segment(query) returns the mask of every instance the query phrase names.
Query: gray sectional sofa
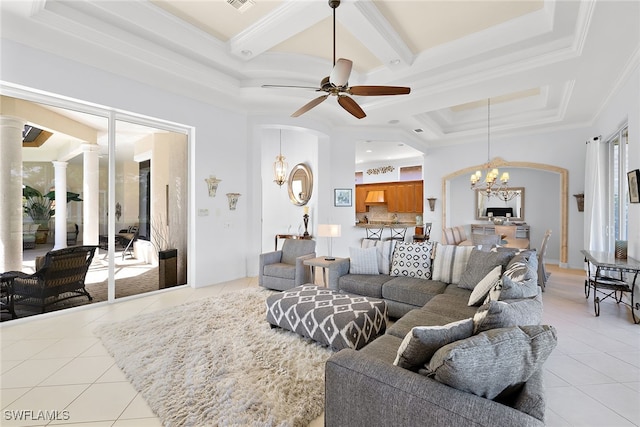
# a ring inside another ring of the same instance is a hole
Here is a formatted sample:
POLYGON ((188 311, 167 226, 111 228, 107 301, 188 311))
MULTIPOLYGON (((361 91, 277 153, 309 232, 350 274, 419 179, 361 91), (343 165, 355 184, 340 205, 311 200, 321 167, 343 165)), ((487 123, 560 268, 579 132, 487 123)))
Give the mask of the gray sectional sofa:
MULTIPOLYGON (((390 274, 352 274, 351 258, 334 265, 329 286, 344 292, 380 298, 387 302, 390 317, 397 319, 385 334, 358 351, 346 349, 334 354, 326 363, 325 426, 544 426, 545 398, 542 376, 542 364, 555 345, 555 331, 553 327, 539 325, 542 317, 542 296, 537 284, 537 259, 534 251, 515 255, 479 254, 479 250, 470 248, 457 250, 466 254, 466 266, 451 283, 441 280, 444 271, 452 272, 453 260, 444 259, 445 245, 431 244, 428 277, 408 270, 396 269, 390 264, 390 274), (479 355, 472 353, 471 362, 453 367, 466 375, 461 384, 448 381, 445 374, 435 368, 429 372, 429 364, 455 362, 453 354, 469 342, 474 352, 477 340, 500 341, 505 334, 521 334, 526 347, 544 335, 545 342, 539 347, 534 346, 524 359, 530 360, 540 356, 539 364, 513 364, 510 353, 518 344, 508 345, 499 353, 479 355), (407 349, 407 343, 422 327, 451 325, 458 321, 473 326, 472 336, 451 342, 437 350, 421 369, 409 369, 398 366, 399 354, 407 349), (507 271, 486 293, 476 305, 468 306, 473 290, 462 287, 465 283, 484 276, 492 259, 500 272, 507 271), (526 381, 511 380, 512 384, 497 396, 489 395, 485 391, 508 376, 525 374, 526 381), (441 253, 439 272, 434 271, 441 253)), ((414 260, 426 258, 414 254, 414 260)))

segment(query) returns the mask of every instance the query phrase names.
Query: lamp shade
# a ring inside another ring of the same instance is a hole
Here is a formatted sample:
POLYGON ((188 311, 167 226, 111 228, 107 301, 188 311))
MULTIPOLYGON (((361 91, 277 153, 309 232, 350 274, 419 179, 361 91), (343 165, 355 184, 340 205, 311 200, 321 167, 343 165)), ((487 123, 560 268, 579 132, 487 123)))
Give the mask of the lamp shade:
POLYGON ((320 237, 341 237, 341 225, 329 224, 318 224, 318 230, 317 235, 320 237))

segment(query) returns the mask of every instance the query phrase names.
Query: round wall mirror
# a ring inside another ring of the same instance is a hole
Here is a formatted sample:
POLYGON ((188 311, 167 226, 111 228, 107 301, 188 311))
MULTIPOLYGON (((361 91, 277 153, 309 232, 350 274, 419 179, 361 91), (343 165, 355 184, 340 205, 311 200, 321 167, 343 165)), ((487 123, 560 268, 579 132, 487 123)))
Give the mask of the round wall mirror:
POLYGON ((313 178, 311 170, 307 165, 300 163, 293 167, 288 178, 288 191, 291 202, 295 205, 300 206, 306 205, 309 201, 311 197, 313 184, 313 178))

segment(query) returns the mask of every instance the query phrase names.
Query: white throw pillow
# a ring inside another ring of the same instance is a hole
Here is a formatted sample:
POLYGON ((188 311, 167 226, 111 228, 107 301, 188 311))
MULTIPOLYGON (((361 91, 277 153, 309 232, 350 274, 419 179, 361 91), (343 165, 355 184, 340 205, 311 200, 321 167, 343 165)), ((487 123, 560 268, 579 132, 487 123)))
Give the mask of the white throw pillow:
POLYGON ((349 249, 350 253, 350 267, 349 274, 368 274, 372 275, 379 274, 377 259, 377 251, 376 247, 364 248, 352 248, 349 249))
POLYGON ((468 306, 478 305, 483 301, 487 295, 500 279, 502 267, 500 266, 496 266, 475 286, 469 298, 468 306))
POLYGON ((374 247, 377 249, 378 265, 378 270, 380 274, 384 274, 388 275, 390 273, 391 261, 392 256, 394 251, 396 240, 386 240, 384 241, 372 239, 366 239, 366 238, 362 240, 361 247, 364 248, 374 247))
POLYGON ((438 244, 435 249, 435 256, 432 262, 433 270, 432 280, 440 281, 445 283, 454 284, 459 284, 463 272, 465 271, 467 263, 471 253, 473 246, 466 246, 446 245, 438 244))

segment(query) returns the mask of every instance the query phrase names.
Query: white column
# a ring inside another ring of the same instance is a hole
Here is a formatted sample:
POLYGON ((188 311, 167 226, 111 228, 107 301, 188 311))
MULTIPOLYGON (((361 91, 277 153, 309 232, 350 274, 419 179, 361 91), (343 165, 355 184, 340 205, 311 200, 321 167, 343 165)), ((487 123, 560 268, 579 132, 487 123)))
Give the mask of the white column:
POLYGON ((54 250, 66 248, 67 246, 67 201, 66 197, 67 189, 67 175, 66 177, 67 162, 59 161, 53 161, 55 173, 55 193, 56 197, 55 202, 55 241, 54 250))
POLYGON ((98 245, 99 241, 99 159, 98 155, 99 151, 99 147, 95 144, 82 144, 83 154, 83 244, 88 245, 98 245))
POLYGON ((1 161, 0 176, 0 272, 13 271, 18 271, 22 270, 23 249, 22 244, 23 218, 22 195, 22 133, 24 129, 25 121, 19 118, 10 116, 0 116, 0 157, 1 161))

